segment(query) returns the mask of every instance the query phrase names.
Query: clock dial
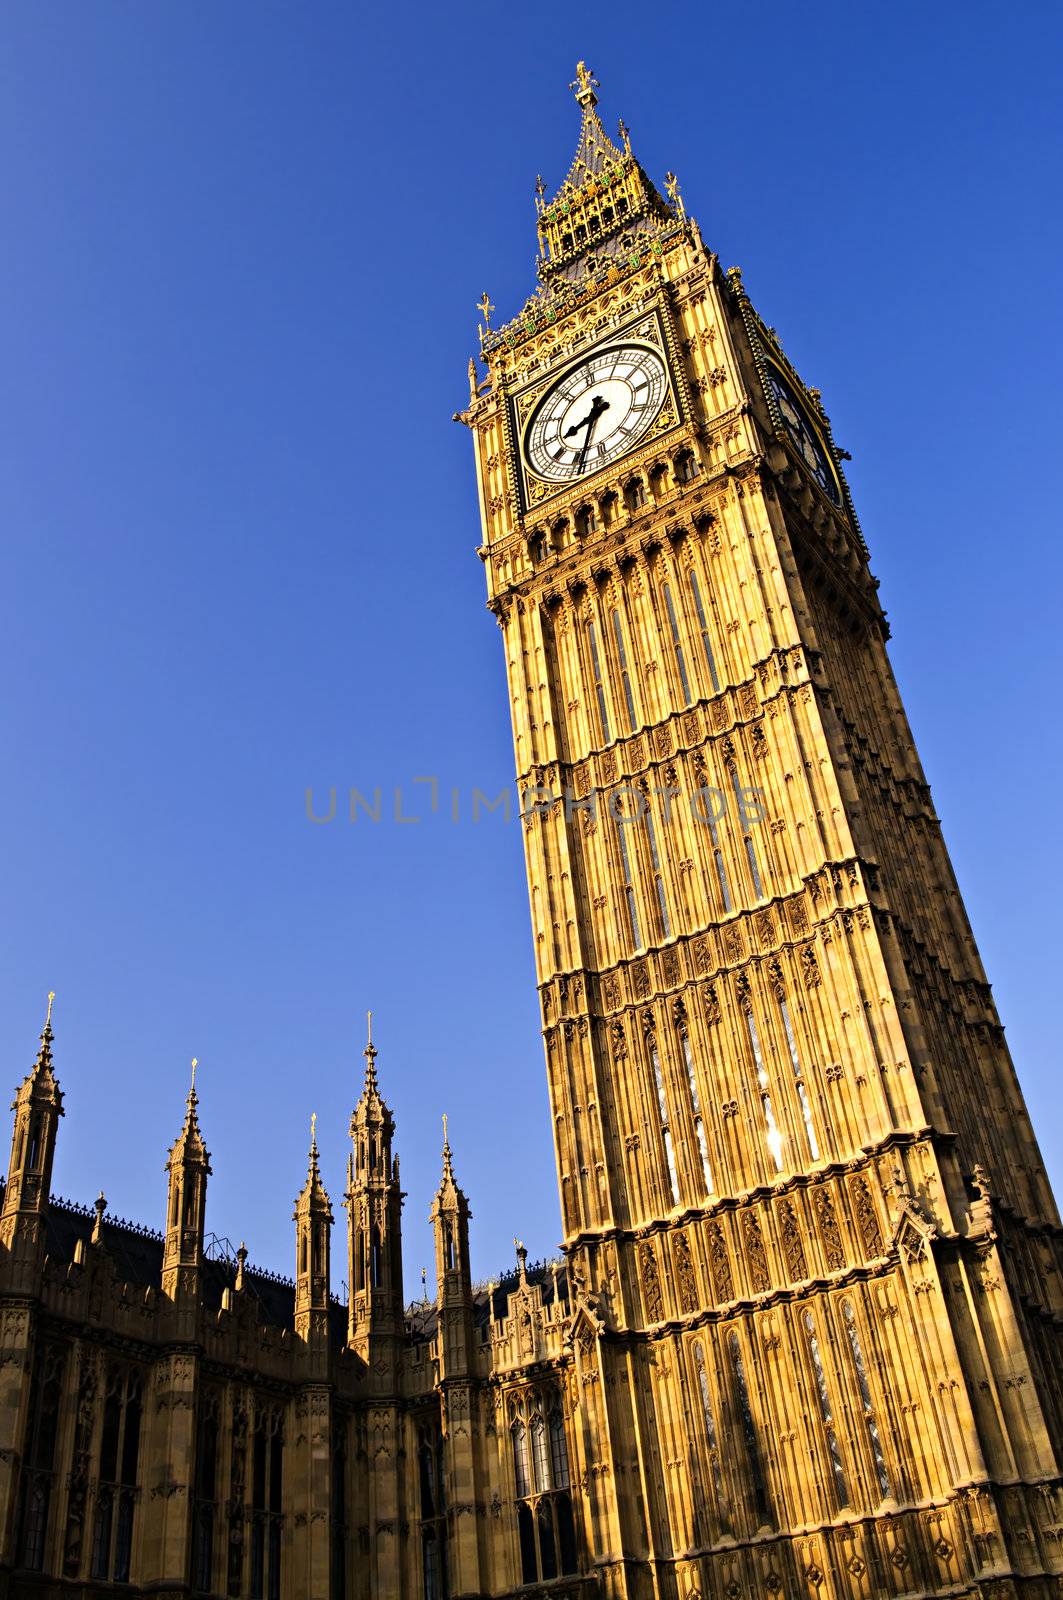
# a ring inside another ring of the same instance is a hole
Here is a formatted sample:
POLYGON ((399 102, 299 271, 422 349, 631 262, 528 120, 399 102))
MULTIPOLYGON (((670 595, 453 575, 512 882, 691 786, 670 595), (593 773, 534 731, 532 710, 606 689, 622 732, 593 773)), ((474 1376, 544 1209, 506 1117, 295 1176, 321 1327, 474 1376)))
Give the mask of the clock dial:
POLYGON ((840 497, 837 476, 831 467, 821 437, 791 388, 774 368, 768 368, 768 385, 790 436, 813 476, 835 504, 840 504, 840 497))
POLYGON ((658 416, 669 391, 663 358, 649 347, 633 344, 619 344, 596 350, 562 376, 546 393, 534 412, 526 430, 524 450, 528 464, 540 478, 562 485, 599 471, 635 446, 658 416))

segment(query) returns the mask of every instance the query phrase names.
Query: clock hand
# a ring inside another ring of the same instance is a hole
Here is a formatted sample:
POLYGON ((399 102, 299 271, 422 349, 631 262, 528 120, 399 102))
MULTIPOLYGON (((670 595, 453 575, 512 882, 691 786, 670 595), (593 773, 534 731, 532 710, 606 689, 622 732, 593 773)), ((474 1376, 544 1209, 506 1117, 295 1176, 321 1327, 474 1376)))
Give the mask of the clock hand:
POLYGON ((604 400, 599 396, 595 396, 589 413, 580 423, 567 430, 566 437, 586 426, 586 432, 583 444, 577 462, 577 474, 582 474, 584 468, 589 447, 597 422, 603 412, 609 408, 609 402, 604 400))
POLYGON ((592 401, 591 409, 585 417, 567 429, 564 436, 568 438, 573 436, 589 425, 596 421, 598 415, 609 407, 609 402, 602 400, 601 396, 595 396, 592 401))

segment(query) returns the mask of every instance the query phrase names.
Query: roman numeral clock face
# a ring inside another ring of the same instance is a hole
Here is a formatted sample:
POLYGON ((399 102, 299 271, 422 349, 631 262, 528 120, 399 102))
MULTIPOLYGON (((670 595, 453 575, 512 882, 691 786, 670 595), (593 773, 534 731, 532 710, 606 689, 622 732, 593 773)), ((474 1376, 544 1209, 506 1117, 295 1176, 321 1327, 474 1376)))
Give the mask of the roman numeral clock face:
POLYGON ((668 392, 664 359, 648 346, 619 344, 597 350, 564 374, 542 399, 525 429, 524 452, 528 465, 539 478, 561 486, 599 471, 633 448, 649 429, 660 413, 668 392))

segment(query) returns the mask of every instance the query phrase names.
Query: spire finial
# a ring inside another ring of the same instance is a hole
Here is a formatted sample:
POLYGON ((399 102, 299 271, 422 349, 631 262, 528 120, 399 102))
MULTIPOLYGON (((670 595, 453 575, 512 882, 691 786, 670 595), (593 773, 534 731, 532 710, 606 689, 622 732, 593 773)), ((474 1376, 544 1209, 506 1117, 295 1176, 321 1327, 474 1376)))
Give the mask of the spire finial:
POLYGON ((668 172, 665 179, 666 191, 669 200, 675 209, 680 220, 685 219, 685 207, 679 189, 679 180, 673 172, 668 172))
POLYGON ((45 1028, 50 1030, 51 1024, 52 1010, 54 1001, 56 997, 55 991, 50 991, 48 995, 46 1017, 45 1028))
POLYGON ((192 1058, 191 1065, 191 1075, 190 1098, 194 1098, 196 1094, 195 1081, 196 1083, 196 1074, 198 1066, 198 1058, 192 1058))
POLYGON ((483 314, 486 331, 490 333, 490 314, 496 309, 493 303, 491 303, 488 292, 484 291, 480 299, 477 303, 477 309, 483 314))
POLYGON ((248 1251, 246 1244, 242 1241, 236 1253, 237 1261, 237 1267, 234 1287, 236 1291, 241 1291, 245 1288, 244 1279, 246 1262, 248 1257, 248 1251))
POLYGON ((452 1153, 449 1143, 447 1114, 443 1113, 442 1119, 443 1127, 443 1174, 444 1182, 449 1180, 453 1183, 452 1153))
POLYGON ((95 1218, 92 1231, 91 1242, 98 1245, 102 1241, 103 1216, 107 1207, 107 1201, 102 1189, 94 1205, 95 1218))
POLYGON ((581 60, 576 64, 576 79, 570 86, 574 93, 578 104, 583 108, 594 107, 597 103, 597 97, 594 91, 601 85, 588 68, 585 62, 581 60))
POLYGON ((317 1119, 316 1112, 312 1112, 310 1119, 311 1141, 311 1154, 317 1154, 316 1135, 316 1121, 317 1119))
POLYGON ((367 1045, 363 1053, 367 1063, 365 1081, 366 1087, 376 1089, 375 1063, 377 1051, 372 1041, 372 1010, 367 1012, 367 1045))

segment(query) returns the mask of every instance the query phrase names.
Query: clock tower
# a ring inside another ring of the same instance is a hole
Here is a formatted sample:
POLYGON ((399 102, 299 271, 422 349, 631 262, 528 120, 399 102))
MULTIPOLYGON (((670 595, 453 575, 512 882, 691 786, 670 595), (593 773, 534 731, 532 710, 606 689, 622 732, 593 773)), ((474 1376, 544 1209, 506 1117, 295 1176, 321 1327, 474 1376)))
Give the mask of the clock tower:
POLYGON ((750 302, 738 268, 723 271, 668 174, 663 197, 634 156, 624 124, 612 139, 598 117, 597 82, 581 62, 573 88, 583 117, 575 159, 556 196, 537 184, 539 287, 515 319, 495 329, 488 296, 465 420, 474 436, 489 603, 500 625, 507 673, 572 1308, 572 1442, 586 1564, 611 1596, 1059 1595, 1063 1561, 1060 1223, 886 653, 888 630, 826 412, 750 302))

